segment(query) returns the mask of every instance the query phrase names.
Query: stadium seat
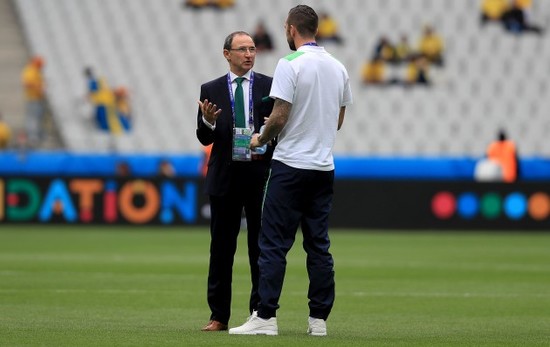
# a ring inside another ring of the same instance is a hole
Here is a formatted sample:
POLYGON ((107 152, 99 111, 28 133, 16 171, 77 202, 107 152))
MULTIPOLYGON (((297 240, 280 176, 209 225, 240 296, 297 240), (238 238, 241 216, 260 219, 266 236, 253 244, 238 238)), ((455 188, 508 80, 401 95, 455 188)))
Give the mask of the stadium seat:
MULTIPOLYGON (((343 46, 327 45, 330 52, 345 64, 350 75, 355 102, 348 110, 345 123, 335 147, 336 153, 362 155, 428 156, 435 155, 477 156, 482 154, 487 143, 493 139, 499 127, 504 126, 518 143, 521 155, 530 156, 550 155, 550 146, 546 146, 540 129, 547 129, 550 106, 547 77, 550 73, 550 44, 545 38, 532 35, 517 36, 507 33, 498 25, 480 26, 479 21, 479 0, 349 0, 345 1, 319 0, 315 6, 318 12, 327 11, 337 20, 345 42, 343 46), (416 88, 405 91, 399 86, 382 88, 362 87, 359 75, 364 60, 372 54, 376 41, 383 34, 395 42, 403 32, 408 34, 411 45, 416 45, 425 24, 432 24, 445 41, 445 66, 431 70, 435 83, 430 89, 416 88)), ((282 28, 289 8, 296 4, 293 0, 272 1, 238 0, 235 8, 224 11, 209 9, 194 11, 182 8, 181 1, 119 0, 60 0, 48 2, 37 0, 15 0, 31 51, 45 56, 49 97, 59 131, 68 149, 76 151, 109 150, 104 135, 91 128, 89 119, 78 117, 78 102, 86 92, 82 69, 90 65, 113 86, 123 85, 129 88, 136 119, 134 131, 115 141, 116 150, 123 152, 201 152, 194 133, 200 84, 227 72, 227 64, 221 55, 224 36, 237 29, 252 32, 259 19, 263 20, 275 41, 276 51, 257 56, 255 70, 272 75, 278 59, 289 52, 282 28), (255 8, 253 13, 243 11, 255 8)), ((535 2, 534 19, 544 24, 544 19, 539 16, 550 10, 550 2, 535 2)))

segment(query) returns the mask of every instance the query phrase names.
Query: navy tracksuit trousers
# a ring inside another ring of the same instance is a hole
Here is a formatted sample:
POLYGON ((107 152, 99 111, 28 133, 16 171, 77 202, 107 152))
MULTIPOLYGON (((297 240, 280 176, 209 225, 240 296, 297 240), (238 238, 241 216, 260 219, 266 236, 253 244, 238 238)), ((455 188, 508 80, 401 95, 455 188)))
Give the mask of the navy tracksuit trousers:
POLYGON ((260 303, 257 315, 262 318, 275 317, 286 271, 286 256, 294 242, 298 227, 301 226, 303 237, 303 247, 307 255, 306 264, 309 278, 308 303, 311 317, 326 320, 332 308, 335 298, 334 265, 332 256, 329 251, 330 243, 328 232, 328 219, 332 204, 334 176, 334 171, 303 170, 290 167, 273 159, 265 195, 262 218, 262 227, 259 239, 260 251, 259 264, 260 272, 259 287, 260 303))

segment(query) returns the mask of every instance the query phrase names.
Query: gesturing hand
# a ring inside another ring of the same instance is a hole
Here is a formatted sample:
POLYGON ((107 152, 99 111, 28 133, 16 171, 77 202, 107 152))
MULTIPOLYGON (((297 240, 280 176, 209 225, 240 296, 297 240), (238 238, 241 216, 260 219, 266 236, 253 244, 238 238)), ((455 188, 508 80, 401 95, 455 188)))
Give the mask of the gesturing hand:
POLYGON ((211 124, 215 123, 219 115, 222 111, 222 109, 218 109, 216 104, 214 104, 208 101, 208 99, 204 99, 202 103, 199 99, 198 103, 200 107, 202 113, 206 121, 207 121, 211 124))

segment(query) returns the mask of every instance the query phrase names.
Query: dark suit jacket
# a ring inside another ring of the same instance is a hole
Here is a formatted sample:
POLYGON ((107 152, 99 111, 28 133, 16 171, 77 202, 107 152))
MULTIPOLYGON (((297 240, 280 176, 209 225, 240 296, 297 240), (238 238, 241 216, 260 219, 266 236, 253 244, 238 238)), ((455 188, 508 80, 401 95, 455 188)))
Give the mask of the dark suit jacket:
MULTIPOLYGON (((202 120, 202 113, 199 106, 197 117, 197 137, 202 144, 206 146, 213 143, 212 149, 208 165, 208 171, 205 184, 206 194, 218 196, 224 195, 228 192, 232 180, 239 179, 231 173, 236 170, 246 170, 250 185, 264 180, 273 152, 273 146, 268 146, 268 150, 260 159, 249 162, 232 162, 232 153, 233 118, 226 74, 201 86, 200 100, 208 99, 223 110, 216 121, 216 127, 213 132, 202 120)), ((260 127, 264 124, 264 118, 270 115, 274 101, 268 97, 271 88, 272 78, 268 76, 255 72, 253 88, 254 118, 254 132, 259 132, 260 127)))

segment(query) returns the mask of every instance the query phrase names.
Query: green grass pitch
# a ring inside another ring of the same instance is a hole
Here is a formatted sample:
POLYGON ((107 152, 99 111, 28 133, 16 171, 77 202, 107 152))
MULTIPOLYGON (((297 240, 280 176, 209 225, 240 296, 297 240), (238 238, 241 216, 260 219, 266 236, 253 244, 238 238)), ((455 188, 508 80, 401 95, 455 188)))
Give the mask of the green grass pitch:
MULTIPOLYGON (((278 314, 279 336, 231 336, 225 332, 207 333, 199 331, 209 317, 206 298, 209 234, 205 228, 38 226, 18 226, 0 225, 0 346, 364 346, 550 346, 550 233, 447 232, 411 232, 331 230, 332 250, 335 260, 337 298, 333 311, 327 323, 329 336, 325 337, 307 337, 307 279, 300 233, 288 259, 287 272, 278 314)), ((242 324, 246 318, 249 283, 244 233, 240 238, 234 269, 232 327, 242 324)))

